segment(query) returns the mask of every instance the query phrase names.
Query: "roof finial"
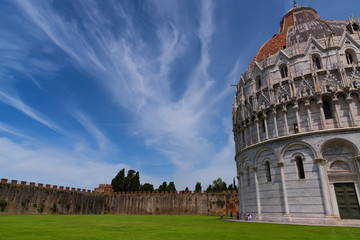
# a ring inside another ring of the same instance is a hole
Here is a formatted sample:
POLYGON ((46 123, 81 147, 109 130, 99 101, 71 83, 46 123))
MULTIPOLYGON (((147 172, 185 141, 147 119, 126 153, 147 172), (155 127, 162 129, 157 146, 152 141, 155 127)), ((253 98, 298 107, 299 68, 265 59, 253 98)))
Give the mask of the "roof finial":
POLYGON ((297 6, 297 2, 294 0, 293 3, 293 7, 296 7, 297 6))

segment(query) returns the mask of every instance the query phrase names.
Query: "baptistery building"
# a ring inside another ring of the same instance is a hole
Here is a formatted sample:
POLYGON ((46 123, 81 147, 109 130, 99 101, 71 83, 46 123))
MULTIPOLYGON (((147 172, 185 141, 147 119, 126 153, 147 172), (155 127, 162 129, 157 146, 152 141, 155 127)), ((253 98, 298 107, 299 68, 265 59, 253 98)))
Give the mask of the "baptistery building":
POLYGON ((360 219, 360 62, 360 23, 357 17, 351 16, 346 20, 323 20, 313 8, 302 6, 295 6, 281 19, 279 32, 261 47, 245 72, 241 76, 236 86, 236 94, 233 106, 233 129, 236 152, 235 158, 239 185, 239 193, 240 215, 243 220, 248 213, 256 220, 325 223, 335 223, 342 219, 360 219))

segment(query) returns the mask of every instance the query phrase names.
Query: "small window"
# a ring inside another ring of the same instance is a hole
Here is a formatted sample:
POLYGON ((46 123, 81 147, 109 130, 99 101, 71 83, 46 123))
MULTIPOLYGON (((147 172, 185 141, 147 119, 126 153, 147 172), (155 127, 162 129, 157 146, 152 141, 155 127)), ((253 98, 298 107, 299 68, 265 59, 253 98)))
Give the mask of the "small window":
POLYGON ((294 133, 296 133, 294 134, 299 133, 299 131, 298 124, 296 123, 293 124, 294 128, 294 133))
POLYGON ((298 172, 298 178, 301 179, 305 179, 305 174, 304 170, 303 161, 301 157, 296 157, 296 164, 298 172))
POLYGON ((242 142, 245 146, 245 132, 243 130, 241 136, 242 134, 242 142))
POLYGON ((321 61, 319 57, 317 56, 313 56, 312 59, 313 64, 316 69, 321 69, 322 68, 321 63, 321 61))
POLYGON ((267 182, 271 182, 271 176, 270 165, 269 161, 266 161, 265 164, 265 170, 266 180, 267 182))
POLYGON ((284 67, 283 65, 280 69, 282 79, 283 78, 289 77, 288 76, 288 70, 287 66, 284 65, 284 67))
POLYGON ((263 132, 266 132, 265 121, 264 119, 260 120, 262 121, 262 128, 263 132))
POLYGON ((250 167, 248 166, 246 167, 247 173, 247 185, 250 185, 250 167))
POLYGON ((261 79, 262 78, 258 78, 257 81, 258 90, 260 90, 262 86, 261 79))
POLYGON ((357 62, 356 54, 355 51, 351 49, 347 49, 345 52, 347 63, 348 64, 356 64, 357 62))
POLYGON ((352 64, 353 62, 353 58, 351 53, 350 52, 346 52, 346 59, 348 64, 352 64))
POLYGON ((326 119, 331 119, 333 118, 331 108, 330 102, 328 101, 323 101, 323 107, 325 118, 326 119))
POLYGON ((352 27, 353 25, 353 30, 355 31, 359 31, 359 24, 357 23, 353 23, 352 27))

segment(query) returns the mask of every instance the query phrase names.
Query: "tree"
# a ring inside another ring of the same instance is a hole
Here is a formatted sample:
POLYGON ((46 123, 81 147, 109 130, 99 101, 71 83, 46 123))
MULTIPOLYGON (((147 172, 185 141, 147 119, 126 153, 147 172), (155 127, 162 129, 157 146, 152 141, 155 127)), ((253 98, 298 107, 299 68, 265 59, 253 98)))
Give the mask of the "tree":
POLYGON ((146 191, 150 192, 154 191, 154 189, 153 185, 149 183, 146 183, 141 186, 141 191, 146 191))
POLYGON ((140 178, 139 173, 132 169, 128 171, 126 178, 125 175, 125 169, 123 169, 119 171, 119 172, 116 176, 112 181, 111 184, 115 192, 135 191, 139 191, 140 189, 140 178))
POLYGON ((140 191, 140 187, 141 187, 140 183, 140 179, 139 172, 137 171, 133 179, 132 178, 131 189, 129 190, 134 191, 140 191))
POLYGON ((163 182, 163 184, 159 186, 158 190, 161 191, 166 191, 167 189, 167 183, 166 182, 167 181, 163 182))
POLYGON ((111 184, 113 188, 114 192, 119 192, 124 191, 123 188, 124 188, 125 180, 125 170, 123 167, 123 169, 119 171, 117 175, 112 180, 111 184))
POLYGON ((202 187, 200 182, 197 182, 195 187, 195 191, 197 192, 202 191, 202 187))
POLYGON ((222 191, 227 190, 227 185, 221 178, 217 178, 219 179, 214 180, 212 184, 208 186, 207 190, 205 191, 210 192, 222 191))
POLYGON ((237 190, 237 187, 235 181, 235 176, 233 179, 233 184, 234 190, 237 190))
POLYGON ((189 190, 187 186, 185 189, 185 192, 189 192, 189 190))
POLYGON ((176 188, 174 183, 172 180, 172 183, 171 181, 167 187, 167 191, 174 191, 172 192, 176 191, 176 188))
POLYGON ((237 190, 237 187, 235 182, 235 178, 233 178, 233 183, 228 186, 228 190, 237 190))
POLYGON ((124 191, 128 192, 131 191, 132 191, 132 184, 134 180, 136 172, 134 171, 136 170, 130 169, 127 174, 127 175, 125 179, 125 187, 124 191))
POLYGON ((214 179, 212 186, 212 190, 215 191, 222 191, 227 190, 227 187, 225 182, 220 178, 219 178, 215 180, 214 179))

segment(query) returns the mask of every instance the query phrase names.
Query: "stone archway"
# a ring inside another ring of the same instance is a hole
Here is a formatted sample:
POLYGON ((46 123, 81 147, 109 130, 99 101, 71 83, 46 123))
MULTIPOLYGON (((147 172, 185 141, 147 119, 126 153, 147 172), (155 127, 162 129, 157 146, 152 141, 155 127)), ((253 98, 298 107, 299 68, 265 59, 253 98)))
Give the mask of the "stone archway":
POLYGON ((321 149, 321 153, 326 161, 326 170, 329 183, 330 195, 334 215, 344 219, 360 219, 360 214, 359 195, 360 191, 359 184, 359 167, 357 161, 358 150, 352 142, 342 139, 333 139, 324 143, 321 149))

